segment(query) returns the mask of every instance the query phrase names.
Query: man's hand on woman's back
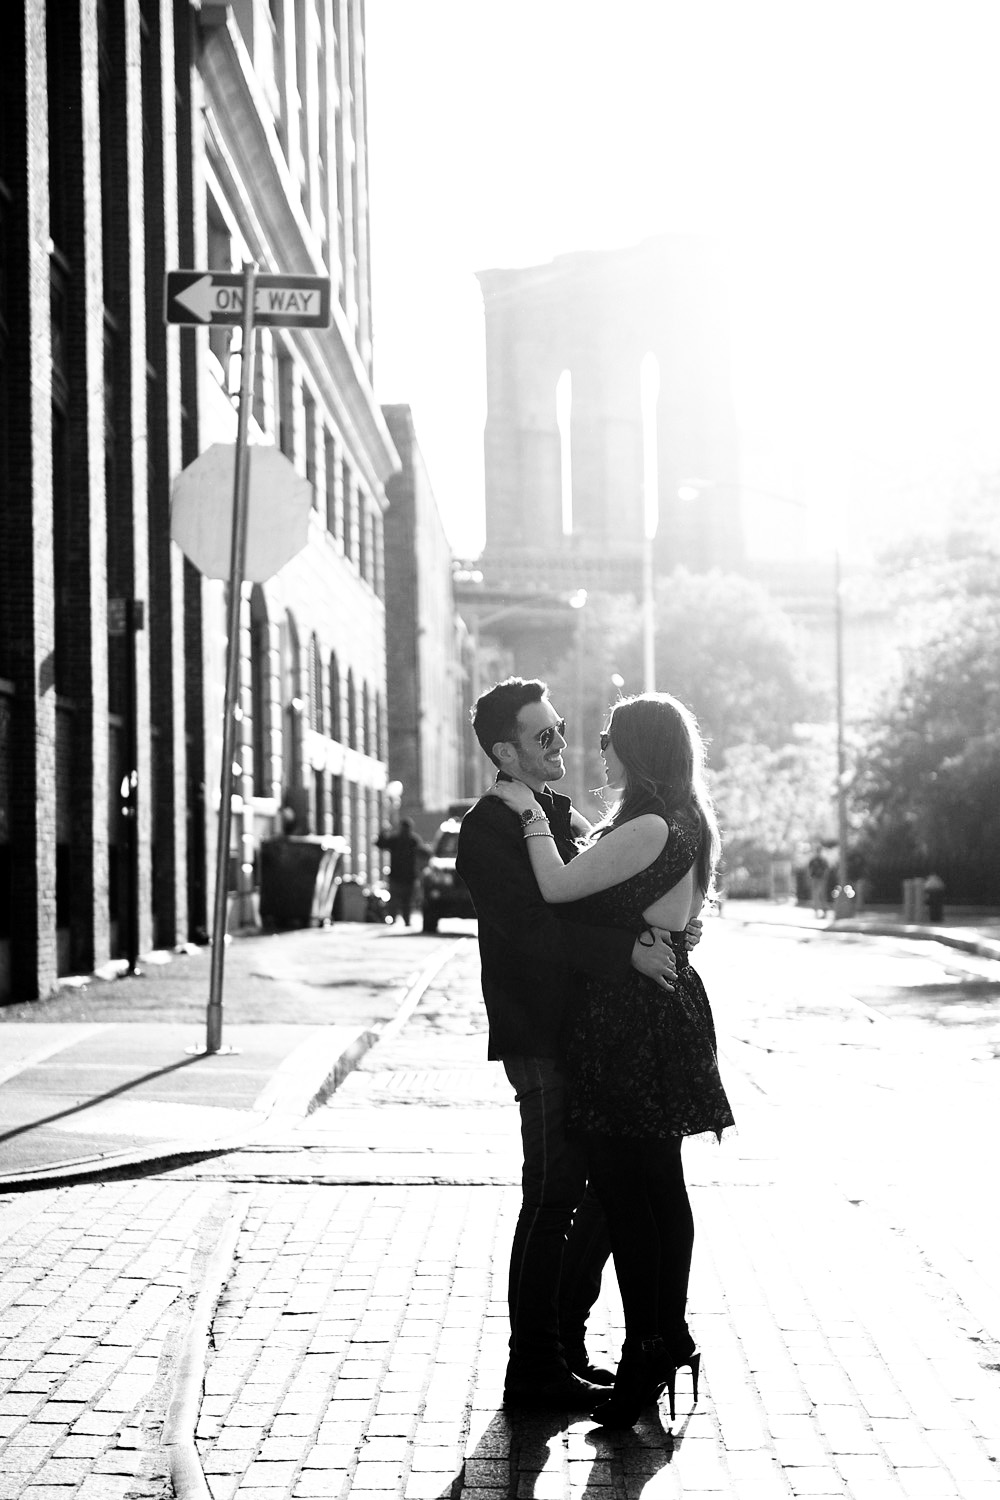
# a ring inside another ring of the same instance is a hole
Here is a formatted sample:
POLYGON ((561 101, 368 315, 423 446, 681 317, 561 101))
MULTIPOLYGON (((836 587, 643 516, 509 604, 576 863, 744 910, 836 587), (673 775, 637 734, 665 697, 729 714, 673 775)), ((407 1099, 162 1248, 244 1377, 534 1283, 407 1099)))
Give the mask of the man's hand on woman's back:
POLYGON ((676 959, 668 936, 661 930, 649 928, 637 939, 632 951, 631 964, 641 974, 651 979, 663 989, 672 992, 674 987, 671 981, 676 977, 676 959))

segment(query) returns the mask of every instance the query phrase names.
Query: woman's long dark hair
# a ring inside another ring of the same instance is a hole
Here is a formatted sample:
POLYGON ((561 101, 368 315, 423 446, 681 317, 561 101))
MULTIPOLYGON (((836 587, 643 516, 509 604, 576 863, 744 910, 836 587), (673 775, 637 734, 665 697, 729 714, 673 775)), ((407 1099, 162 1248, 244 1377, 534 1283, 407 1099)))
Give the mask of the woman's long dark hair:
POLYGON ((656 813, 701 829, 695 870, 702 894, 711 896, 721 845, 717 821, 704 776, 705 749, 693 713, 669 694, 651 693, 620 700, 613 707, 609 724, 610 742, 626 773, 623 796, 611 816, 598 829, 599 836, 644 813, 656 813))

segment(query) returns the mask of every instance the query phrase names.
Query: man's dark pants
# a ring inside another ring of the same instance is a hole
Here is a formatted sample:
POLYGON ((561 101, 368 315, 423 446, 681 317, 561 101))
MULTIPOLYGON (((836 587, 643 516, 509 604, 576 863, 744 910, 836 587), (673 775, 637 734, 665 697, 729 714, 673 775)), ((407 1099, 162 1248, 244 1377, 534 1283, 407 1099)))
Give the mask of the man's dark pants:
POLYGON ((504 1057, 504 1067, 519 1102, 524 1160, 521 1207, 512 1247, 508 1295, 511 1330, 508 1378, 547 1379, 558 1375, 567 1368, 563 1348, 576 1352, 583 1348, 586 1319, 600 1289, 601 1273, 611 1251, 604 1212, 587 1185, 583 1148, 565 1135, 566 1079, 554 1058, 504 1057))

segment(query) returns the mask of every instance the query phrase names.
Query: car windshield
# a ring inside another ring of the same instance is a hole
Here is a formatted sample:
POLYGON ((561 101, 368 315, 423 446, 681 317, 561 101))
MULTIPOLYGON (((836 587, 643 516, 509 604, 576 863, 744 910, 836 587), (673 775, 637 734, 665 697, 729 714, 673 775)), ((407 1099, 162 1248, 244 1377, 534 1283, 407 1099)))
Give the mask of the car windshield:
POLYGON ((440 833, 434 853, 438 857, 453 858, 457 855, 458 836, 457 832, 449 831, 440 833))

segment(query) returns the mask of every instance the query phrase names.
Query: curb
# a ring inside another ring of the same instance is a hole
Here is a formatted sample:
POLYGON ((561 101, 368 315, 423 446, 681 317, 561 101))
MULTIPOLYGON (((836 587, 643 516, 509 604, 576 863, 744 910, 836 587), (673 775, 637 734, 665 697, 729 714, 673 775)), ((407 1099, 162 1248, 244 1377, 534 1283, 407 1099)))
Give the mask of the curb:
POLYGON ((831 921, 823 925, 737 915, 728 910, 725 919, 743 924, 820 933, 845 933, 903 938, 937 942, 964 952, 1000 961, 1000 941, 979 936, 965 938, 949 928, 935 928, 897 922, 864 922, 849 918, 831 921))
POLYGON ((293 1085, 282 1090, 279 1068, 260 1096, 265 1108, 247 1112, 251 1121, 238 1131, 192 1147, 190 1141, 173 1141, 108 1155, 84 1157, 58 1163, 49 1168, 11 1175, 0 1174, 0 1192, 21 1192, 130 1175, 136 1169, 167 1170, 252 1145, 296 1120, 306 1117, 325 1102, 379 1040, 397 1033, 409 1018, 431 982, 454 954, 470 939, 461 938, 437 950, 403 992, 396 1013, 380 1026, 364 1028, 343 1048, 332 1064, 321 1063, 318 1077, 313 1069, 303 1104, 293 1085))
POLYGON ((982 937, 964 937, 949 929, 897 923, 860 923, 849 919, 837 923, 829 930, 931 941, 935 941, 958 950, 1000 961, 1000 941, 982 937))
POLYGON ((200 1398, 213 1317, 230 1272, 238 1240, 249 1206, 249 1196, 245 1195, 234 1207, 223 1232, 209 1258, 201 1287, 197 1294, 179 1360, 178 1371, 163 1427, 163 1444, 168 1456, 173 1494, 183 1500, 213 1500, 202 1468, 195 1441, 200 1412, 200 1398))

